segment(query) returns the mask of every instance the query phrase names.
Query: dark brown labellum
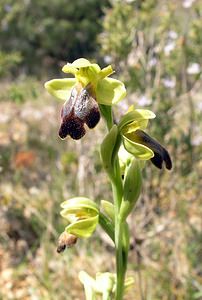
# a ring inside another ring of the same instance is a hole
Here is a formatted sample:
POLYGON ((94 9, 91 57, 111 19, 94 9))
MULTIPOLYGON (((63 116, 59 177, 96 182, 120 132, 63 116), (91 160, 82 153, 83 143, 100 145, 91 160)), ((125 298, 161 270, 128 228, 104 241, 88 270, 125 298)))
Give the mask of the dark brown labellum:
POLYGON ((151 161, 157 168, 162 169, 163 162, 164 162, 166 167, 168 170, 172 169, 172 162, 170 156, 168 152, 159 142, 152 138, 142 130, 137 130, 133 133, 136 135, 138 142, 139 142, 144 145, 151 149, 154 153, 154 157, 150 159, 152 160, 151 161))
POLYGON ((90 128, 94 128, 98 123, 100 119, 100 113, 98 104, 95 100, 91 95, 88 86, 83 88, 79 93, 75 86, 72 90, 70 98, 63 106, 61 113, 61 120, 62 118, 61 125, 59 131, 59 136, 63 139, 68 135, 72 137, 73 139, 77 140, 81 138, 85 135, 86 131, 84 126, 85 124, 90 128))

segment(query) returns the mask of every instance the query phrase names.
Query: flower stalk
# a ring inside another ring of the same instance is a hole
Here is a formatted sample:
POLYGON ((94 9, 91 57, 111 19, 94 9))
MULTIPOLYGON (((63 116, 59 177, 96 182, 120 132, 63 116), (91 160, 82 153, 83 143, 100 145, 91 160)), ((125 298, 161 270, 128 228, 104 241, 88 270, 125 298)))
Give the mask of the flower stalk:
POLYGON ((105 300, 109 299, 122 300, 127 289, 133 284, 134 280, 126 277, 130 237, 127 218, 133 210, 140 196, 142 185, 142 170, 145 161, 149 160, 160 170, 164 164, 167 169, 172 169, 172 163, 168 151, 154 139, 149 136, 145 131, 147 127, 149 120, 155 118, 155 114, 149 110, 135 109, 132 105, 117 124, 113 118, 112 106, 123 99, 126 94, 125 85, 118 80, 109 77, 114 71, 110 65, 102 69, 98 65, 82 58, 67 64, 62 68, 63 72, 73 74, 74 78, 54 79, 47 82, 45 86, 51 94, 65 101, 62 108, 59 136, 63 139, 69 136, 76 140, 82 138, 86 133, 86 126, 90 129, 94 128, 103 116, 108 131, 101 144, 100 151, 102 163, 111 183, 113 197, 113 201, 102 200, 99 205, 92 200, 85 197, 77 197, 64 201, 61 205, 62 209, 61 216, 67 221, 67 226, 59 239, 58 252, 62 252, 76 243, 79 238, 87 238, 91 236, 99 223, 104 231, 114 243, 116 259, 116 274, 108 273, 97 273, 95 279, 82 270, 79 274, 79 278, 85 289, 86 300, 96 300, 98 296, 105 300))

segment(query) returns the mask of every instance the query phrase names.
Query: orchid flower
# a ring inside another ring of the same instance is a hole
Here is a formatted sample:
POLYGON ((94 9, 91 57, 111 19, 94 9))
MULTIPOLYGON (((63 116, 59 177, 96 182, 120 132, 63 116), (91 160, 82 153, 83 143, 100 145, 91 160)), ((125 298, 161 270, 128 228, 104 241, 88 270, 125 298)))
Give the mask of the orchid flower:
POLYGON ((167 169, 172 169, 172 163, 168 151, 157 141, 148 135, 144 130, 146 129, 149 119, 155 118, 155 114, 149 110, 141 109, 135 109, 131 108, 129 112, 125 115, 123 117, 120 122, 118 126, 122 136, 124 148, 131 154, 137 158, 141 160, 150 160, 157 168, 161 169, 164 162, 167 169))
POLYGON ((110 106, 116 104, 125 97, 126 93, 125 86, 121 81, 107 77, 114 73, 113 69, 110 65, 102 69, 97 64, 89 62, 87 59, 79 58, 72 63, 68 63, 61 69, 65 73, 70 73, 74 75, 74 78, 53 79, 45 83, 45 87, 48 91, 51 94, 57 98, 65 101, 61 113, 61 125, 59 131, 59 136, 63 139, 68 135, 75 139, 79 139, 85 135, 86 131, 84 126, 85 124, 90 128, 94 128, 100 120, 100 111, 99 106, 100 104, 110 106))

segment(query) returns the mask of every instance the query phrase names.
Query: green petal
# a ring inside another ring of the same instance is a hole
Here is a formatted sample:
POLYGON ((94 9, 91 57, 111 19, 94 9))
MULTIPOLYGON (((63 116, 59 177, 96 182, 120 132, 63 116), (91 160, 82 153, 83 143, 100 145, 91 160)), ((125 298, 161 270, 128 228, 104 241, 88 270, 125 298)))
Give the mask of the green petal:
POLYGON ((124 85, 121 81, 111 78, 105 78, 103 79, 98 81, 98 83, 96 91, 96 99, 98 103, 108 105, 112 105, 119 102, 120 101, 124 98, 126 94, 126 90, 124 85))
POLYGON ((147 147, 141 144, 135 142, 130 139, 129 139, 125 136, 123 136, 123 143, 125 148, 128 152, 132 154, 137 158, 144 160, 148 160, 152 158, 154 155, 153 151, 147 147))
POLYGON ((77 219, 85 219, 96 216, 99 212, 96 203, 89 199, 84 197, 77 197, 64 201, 61 205, 61 206, 63 209, 60 213, 63 218, 67 219, 70 223, 74 223, 77 219))
POLYGON ((80 208, 84 208, 92 210, 95 210, 98 214, 98 207, 96 203, 88 198, 84 197, 75 197, 61 203, 61 207, 64 209, 80 208))
POLYGON ((138 129, 142 129, 142 130, 146 129, 148 122, 149 121, 144 119, 139 121, 134 121, 125 126, 123 130, 121 131, 125 134, 126 133, 131 133, 137 130, 138 129))
POLYGON ((111 65, 108 66, 102 69, 99 73, 99 77, 100 79, 104 79, 105 77, 109 76, 114 73, 113 69, 112 69, 111 65))
MULTIPOLYGON (((127 125, 134 122, 134 121, 137 122, 141 121, 155 118, 155 114, 152 111, 143 109, 137 109, 132 111, 131 111, 124 115, 121 120, 118 126, 119 128, 119 130, 121 130, 127 125)), ((142 123, 142 124, 144 128, 146 124, 142 123)))
POLYGON ((71 65, 73 64, 68 63, 67 64, 63 66, 62 71, 65 73, 70 73, 75 75, 78 71, 79 70, 71 65))
POLYGON ((65 229, 68 233, 74 234, 75 236, 83 238, 87 238, 91 236, 94 231, 95 230, 98 223, 99 216, 97 214, 97 216, 82 220, 80 220, 67 226, 65 229))
POLYGON ((70 96, 72 87, 75 85, 76 81, 76 79, 72 78, 66 78, 62 79, 55 79, 48 81, 45 83, 45 87, 51 95, 52 95, 59 99, 64 100, 68 100, 70 96))

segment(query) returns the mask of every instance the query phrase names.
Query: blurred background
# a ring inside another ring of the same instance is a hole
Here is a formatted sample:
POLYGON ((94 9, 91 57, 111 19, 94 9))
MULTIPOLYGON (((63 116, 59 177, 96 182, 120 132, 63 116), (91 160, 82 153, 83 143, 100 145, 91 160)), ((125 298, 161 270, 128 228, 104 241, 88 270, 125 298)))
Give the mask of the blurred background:
POLYGON ((135 287, 125 299, 132 300, 189 300, 202 299, 202 117, 202 83, 201 79, 202 63, 202 2, 198 0, 130 0, 126 1, 101 0, 20 0, 0 0, 0 178, 0 299, 47 300, 75 300, 84 299, 83 288, 77 278, 78 272, 83 269, 94 276, 97 271, 112 271, 115 265, 113 247, 99 228, 89 241, 79 240, 75 247, 59 255, 56 251, 57 239, 65 225, 59 214, 61 202, 71 196, 84 195, 99 202, 102 198, 111 200, 110 185, 100 163, 99 145, 106 131, 102 120, 94 130, 90 130, 82 140, 74 141, 69 138, 62 142, 58 137, 61 104, 44 90, 43 83, 49 79, 66 77, 61 71, 61 66, 80 57, 96 61, 103 67, 111 63, 116 71, 115 76, 124 82, 128 92, 126 100, 115 108, 117 120, 132 103, 137 107, 145 107, 155 112, 157 116, 150 124, 148 132, 162 143, 170 152, 174 166, 172 172, 156 170, 149 161, 144 171, 144 188, 136 209, 129 221, 131 232, 131 244, 136 246, 129 253, 129 274, 135 276, 135 287))

